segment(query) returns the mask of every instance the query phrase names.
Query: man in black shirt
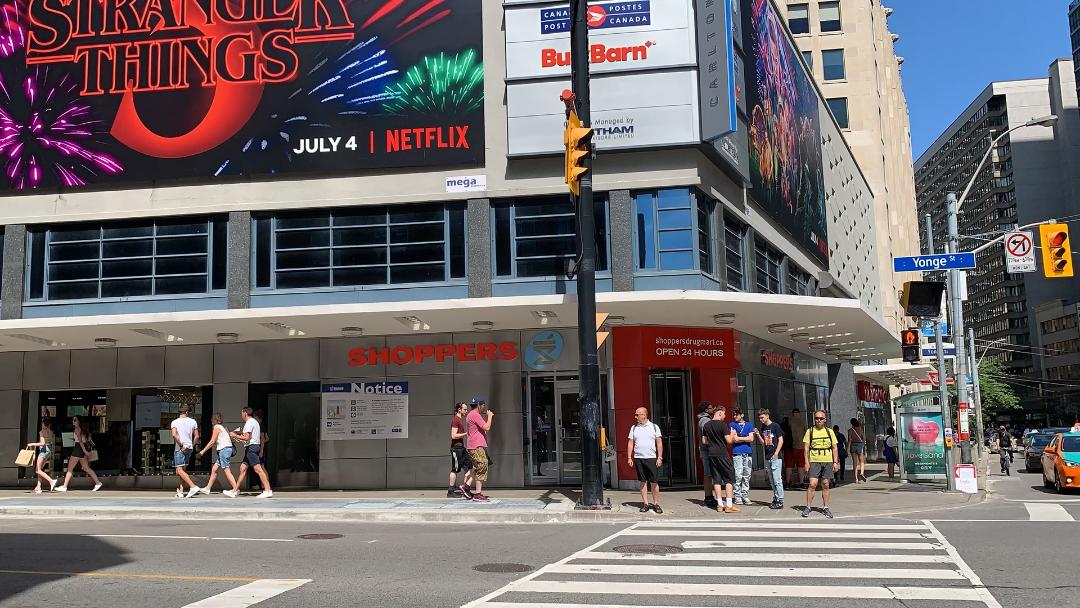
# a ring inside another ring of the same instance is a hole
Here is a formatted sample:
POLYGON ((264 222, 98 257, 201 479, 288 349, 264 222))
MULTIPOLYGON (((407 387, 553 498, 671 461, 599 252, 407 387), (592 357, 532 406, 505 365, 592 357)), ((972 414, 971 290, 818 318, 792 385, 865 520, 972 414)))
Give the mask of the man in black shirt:
POLYGON ((713 414, 713 418, 704 425, 702 439, 703 445, 707 446, 707 450, 714 487, 714 495, 719 499, 723 497, 722 507, 718 505, 717 510, 726 513, 733 513, 741 511, 733 503, 733 485, 735 481, 735 474, 733 461, 728 447, 734 440, 734 433, 725 420, 727 410, 722 406, 718 406, 713 414))
POLYGON ((771 411, 766 408, 762 408, 757 411, 760 425, 757 436, 764 446, 767 473, 774 495, 770 509, 778 510, 783 508, 784 492, 782 475, 783 455, 785 444, 785 435, 781 426, 771 420, 771 411))

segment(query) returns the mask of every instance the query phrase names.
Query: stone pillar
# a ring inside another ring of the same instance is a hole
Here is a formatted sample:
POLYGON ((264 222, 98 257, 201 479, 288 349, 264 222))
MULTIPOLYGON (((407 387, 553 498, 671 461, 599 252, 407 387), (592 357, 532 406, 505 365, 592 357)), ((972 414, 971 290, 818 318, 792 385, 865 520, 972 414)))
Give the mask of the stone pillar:
POLYGON ((250 212, 229 212, 228 231, 227 279, 227 302, 230 309, 250 307, 252 282, 251 277, 252 253, 252 218, 250 212))
POLYGON ((27 230, 25 225, 9 225, 4 228, 3 244, 2 285, 0 289, 0 319, 22 319, 22 306, 24 298, 24 281, 26 269, 26 250, 27 230))
POLYGON ((490 297, 492 293, 492 263, 491 252, 492 234, 491 205, 489 199, 469 199, 466 216, 467 228, 467 238, 470 245, 467 251, 467 266, 468 288, 469 297, 477 298, 490 297))
POLYGON ((610 267, 612 278, 613 291, 633 291, 635 263, 634 254, 635 223, 632 199, 629 190, 617 190, 608 192, 608 204, 609 226, 608 234, 611 254, 610 267))

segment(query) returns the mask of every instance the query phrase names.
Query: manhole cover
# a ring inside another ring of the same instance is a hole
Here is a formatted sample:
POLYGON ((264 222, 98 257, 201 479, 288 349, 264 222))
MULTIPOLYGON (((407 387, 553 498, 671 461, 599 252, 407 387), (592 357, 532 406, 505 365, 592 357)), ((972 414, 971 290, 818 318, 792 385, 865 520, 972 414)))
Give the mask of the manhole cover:
POLYGON ((614 551, 619 553, 626 554, 664 555, 683 552, 682 548, 677 546, 654 544, 636 544, 634 545, 624 545, 614 547, 614 551))
POLYGON ((532 571, 533 567, 527 564, 513 563, 486 563, 475 565, 472 569, 479 572, 492 573, 522 573, 532 571))
POLYGON ((298 538, 308 540, 328 540, 341 538, 344 536, 341 534, 305 534, 298 536, 298 538))

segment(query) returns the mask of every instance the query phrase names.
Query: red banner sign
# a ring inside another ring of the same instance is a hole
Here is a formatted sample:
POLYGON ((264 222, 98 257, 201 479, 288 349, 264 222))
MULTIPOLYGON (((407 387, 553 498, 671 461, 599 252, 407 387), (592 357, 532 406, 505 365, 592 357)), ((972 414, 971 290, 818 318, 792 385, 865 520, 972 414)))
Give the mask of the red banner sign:
POLYGON ((667 327, 644 327, 615 327, 613 340, 614 364, 619 367, 690 368, 720 368, 729 369, 738 368, 734 331, 730 329, 667 327))
POLYGON ((889 398, 887 389, 883 386, 873 384, 867 381, 857 381, 857 394, 858 400, 884 404, 888 404, 889 398))

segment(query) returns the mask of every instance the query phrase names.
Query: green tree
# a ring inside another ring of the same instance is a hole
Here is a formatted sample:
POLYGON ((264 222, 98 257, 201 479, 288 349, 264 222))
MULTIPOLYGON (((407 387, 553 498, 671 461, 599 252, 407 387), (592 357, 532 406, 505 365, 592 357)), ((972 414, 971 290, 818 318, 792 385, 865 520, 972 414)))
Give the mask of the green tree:
MULTIPOLYGON (((1001 361, 996 358, 987 357, 981 363, 978 370, 980 389, 984 412, 991 412, 1016 409, 1021 409, 1020 400, 1007 378, 1007 374, 1001 361)), ((950 392, 955 398, 955 386, 950 386, 950 392)))

